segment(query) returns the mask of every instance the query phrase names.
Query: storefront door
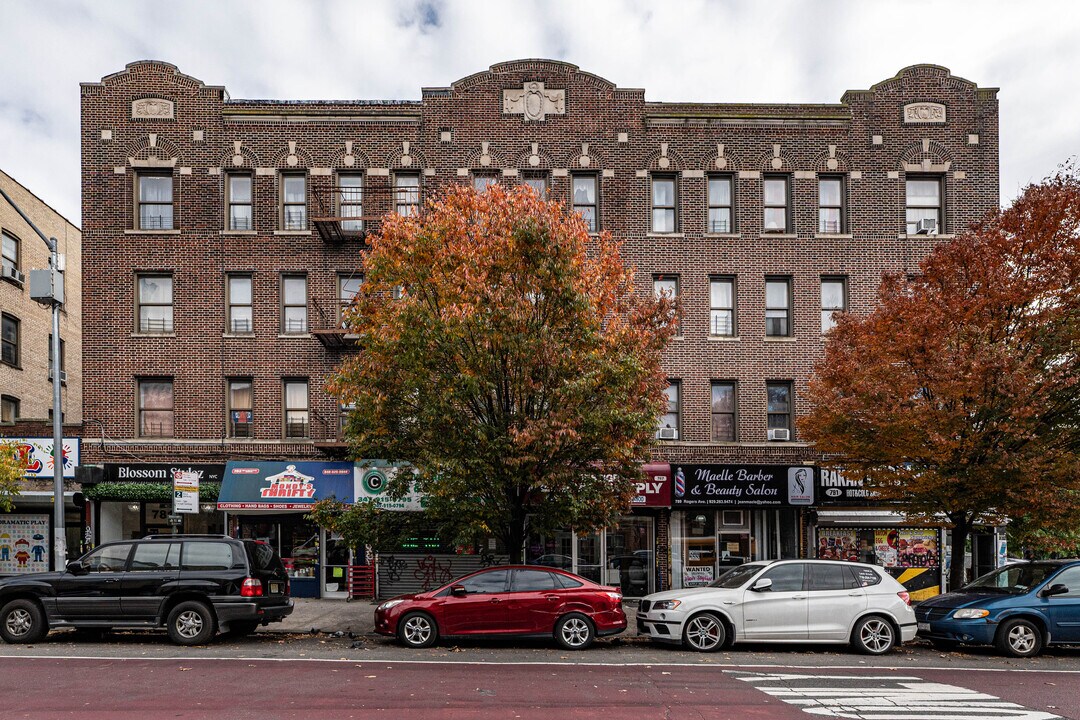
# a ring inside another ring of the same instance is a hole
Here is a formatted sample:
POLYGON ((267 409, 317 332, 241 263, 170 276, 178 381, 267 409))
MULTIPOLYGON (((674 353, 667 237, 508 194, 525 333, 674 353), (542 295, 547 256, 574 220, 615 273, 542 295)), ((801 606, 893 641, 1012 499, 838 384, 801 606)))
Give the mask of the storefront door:
POLYGON ((351 550, 338 534, 322 529, 321 534, 321 544, 322 552, 321 565, 323 578, 322 597, 327 598, 348 598, 348 573, 352 558, 351 550))

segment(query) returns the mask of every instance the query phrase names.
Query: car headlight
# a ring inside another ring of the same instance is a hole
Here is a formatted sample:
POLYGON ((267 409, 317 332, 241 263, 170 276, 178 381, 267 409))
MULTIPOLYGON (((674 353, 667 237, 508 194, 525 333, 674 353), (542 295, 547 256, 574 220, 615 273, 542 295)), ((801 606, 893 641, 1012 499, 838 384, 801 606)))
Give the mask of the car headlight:
POLYGON ((666 600, 657 602, 652 605, 652 610, 672 610, 677 608, 682 602, 678 600, 666 600))
POLYGON ((401 599, 393 599, 395 600, 390 600, 383 603, 377 608, 380 610, 387 610, 405 601, 401 599))
POLYGON ((987 617, 990 614, 988 610, 976 608, 965 608, 954 611, 953 618, 956 619, 975 619, 987 617))

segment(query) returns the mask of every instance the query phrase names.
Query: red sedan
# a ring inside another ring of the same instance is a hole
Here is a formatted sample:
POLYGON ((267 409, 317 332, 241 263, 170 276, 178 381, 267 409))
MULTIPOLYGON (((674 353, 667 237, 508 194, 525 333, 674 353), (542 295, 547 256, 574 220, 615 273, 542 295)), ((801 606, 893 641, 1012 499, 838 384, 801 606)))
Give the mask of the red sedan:
POLYGON ((622 594, 615 588, 602 586, 578 576, 555 568, 532 566, 499 566, 472 573, 430 592, 400 596, 381 603, 375 610, 375 629, 379 634, 395 636, 405 645, 417 648, 430 647, 440 637, 463 636, 514 636, 553 637, 564 649, 575 650, 587 648, 597 636, 615 635, 626 629, 627 620, 622 608, 622 594))

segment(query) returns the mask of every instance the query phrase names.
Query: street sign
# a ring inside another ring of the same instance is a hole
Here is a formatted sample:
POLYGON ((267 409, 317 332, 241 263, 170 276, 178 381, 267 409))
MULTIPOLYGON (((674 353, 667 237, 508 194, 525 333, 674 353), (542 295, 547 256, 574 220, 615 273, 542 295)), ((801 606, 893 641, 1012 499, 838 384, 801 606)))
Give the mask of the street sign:
POLYGON ((200 477, 199 473, 179 469, 173 472, 173 513, 195 514, 199 512, 199 487, 200 477))

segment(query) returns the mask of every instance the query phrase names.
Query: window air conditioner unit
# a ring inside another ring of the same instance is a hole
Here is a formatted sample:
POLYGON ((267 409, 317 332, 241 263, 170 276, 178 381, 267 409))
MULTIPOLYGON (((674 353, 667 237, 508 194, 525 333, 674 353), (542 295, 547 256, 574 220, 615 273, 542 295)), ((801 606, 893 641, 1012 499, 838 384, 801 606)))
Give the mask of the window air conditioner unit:
POLYGON ((916 234, 922 234, 937 235, 937 221, 933 219, 921 219, 916 224, 916 234))
MULTIPOLYGON (((67 382, 67 376, 66 371, 60 370, 60 380, 62 384, 67 382)), ((48 373, 49 380, 51 381, 54 377, 52 368, 50 366, 48 373)))
POLYGON ((22 272, 15 268, 11 267, 2 267, 2 273, 3 277, 9 278, 19 283, 24 283, 25 278, 22 272))
POLYGON ((667 428, 661 428, 657 431, 656 436, 658 439, 669 440, 675 440, 678 436, 678 432, 676 428, 665 427, 667 428))
POLYGON ((768 441, 790 441, 790 429, 768 429, 768 441))

